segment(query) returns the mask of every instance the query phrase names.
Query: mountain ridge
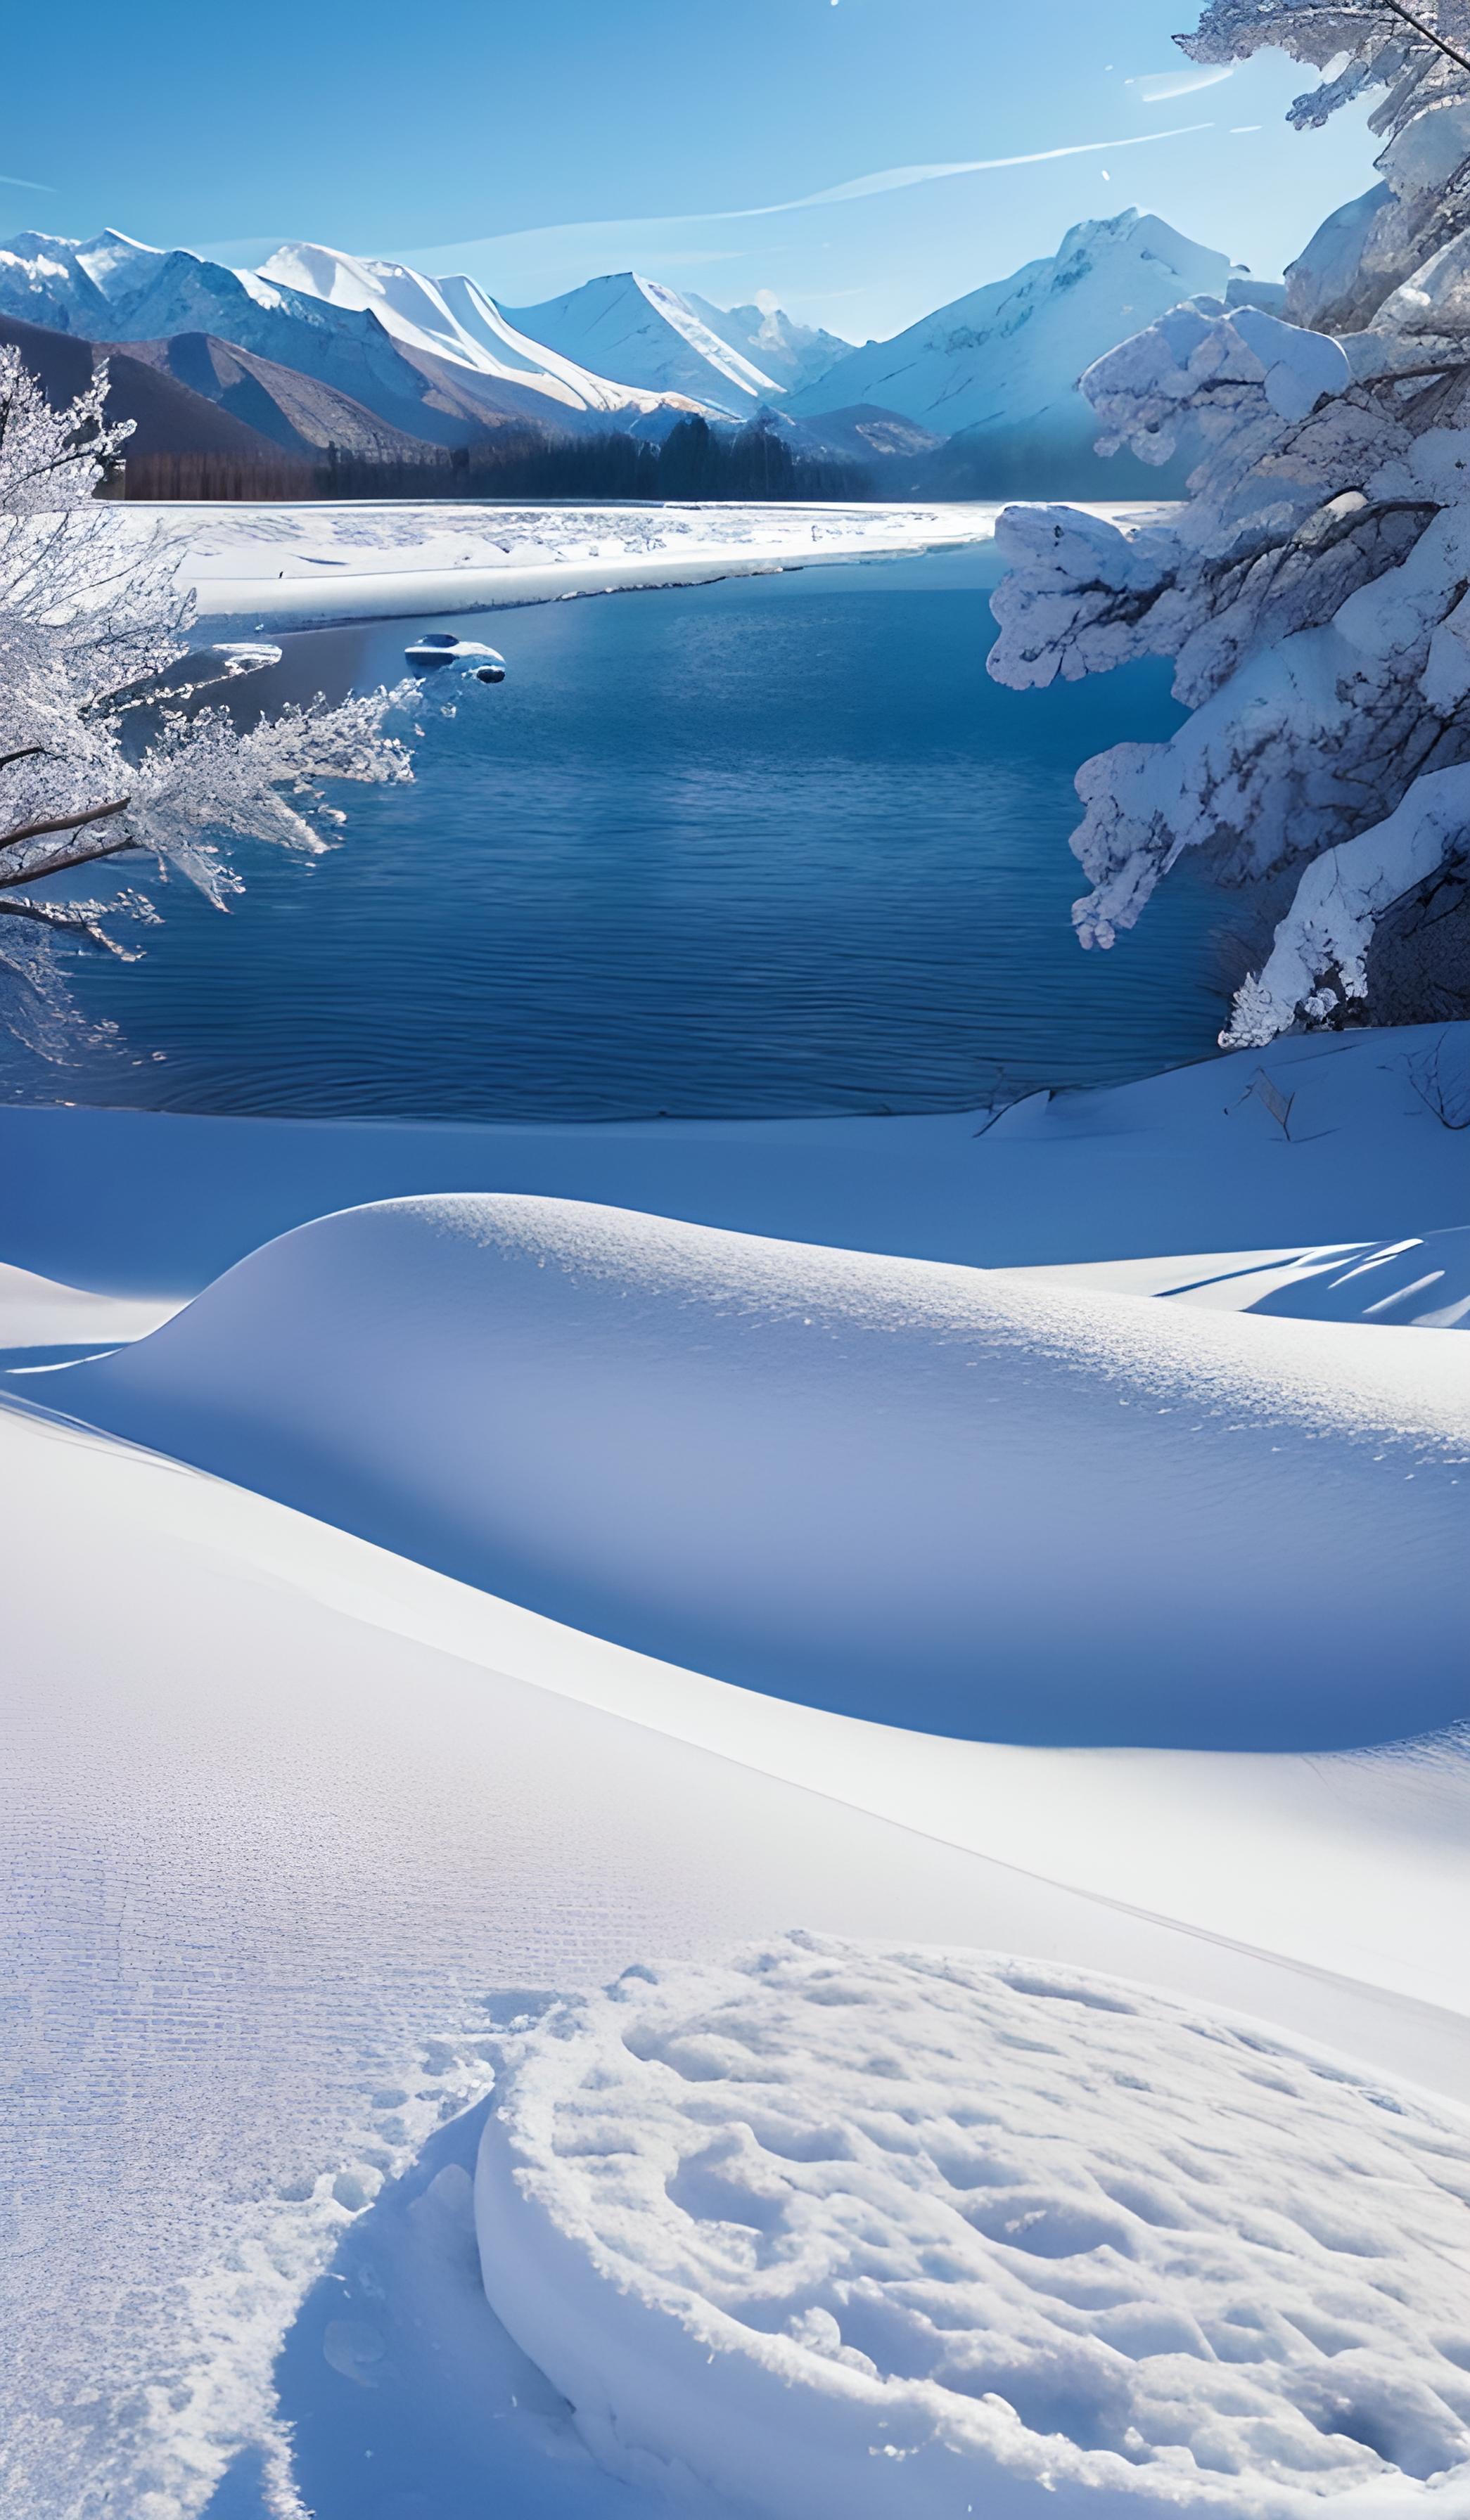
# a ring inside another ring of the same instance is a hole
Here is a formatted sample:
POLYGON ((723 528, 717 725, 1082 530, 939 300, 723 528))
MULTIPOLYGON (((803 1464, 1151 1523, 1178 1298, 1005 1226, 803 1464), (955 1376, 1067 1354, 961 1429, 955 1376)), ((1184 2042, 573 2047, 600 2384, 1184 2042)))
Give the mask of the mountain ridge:
POLYGON ((1060 450, 1091 453, 1096 425, 1076 382, 1091 361, 1184 298, 1204 292, 1223 297, 1233 267, 1224 253, 1193 243, 1154 214, 1129 207, 1109 219, 1080 222, 1066 232, 1057 252, 951 301, 891 338, 858 347, 785 404, 794 418, 814 416, 825 403, 877 404, 901 413, 946 438, 1024 438, 1060 450))

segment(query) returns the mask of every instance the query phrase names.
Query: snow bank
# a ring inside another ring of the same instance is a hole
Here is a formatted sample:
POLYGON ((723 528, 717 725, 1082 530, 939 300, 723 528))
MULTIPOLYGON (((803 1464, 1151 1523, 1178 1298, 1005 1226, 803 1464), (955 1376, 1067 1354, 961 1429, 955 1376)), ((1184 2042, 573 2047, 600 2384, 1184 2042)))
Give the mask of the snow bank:
POLYGON ((482 2272, 489 2300, 519 2344, 567 2395, 598 2458, 634 2483, 699 2484, 775 2520, 841 2511, 845 2520, 1169 2510, 1290 2516, 1332 2505, 1371 2515, 1470 2510, 1470 2356, 1462 2228, 1469 2185, 1463 2127, 1421 2101, 1247 2023, 1077 1970, 955 1952, 902 1952, 797 1935, 720 1962, 628 1971, 605 1994, 566 2002, 506 2041, 506 2081, 480 2145, 476 2202, 482 2272))
POLYGON ((890 556, 990 540, 996 509, 993 505, 860 506, 739 503, 607 507, 315 502, 297 506, 174 506, 159 513, 136 506, 123 513, 117 531, 165 535, 180 549, 179 582, 195 589, 202 616, 299 628, 344 620, 400 616, 422 610, 464 611, 550 600, 567 595, 690 583, 826 561, 890 556))
POLYGON ((1385 1739, 1455 1720, 1464 1710, 1461 1471, 1470 1434, 1470 1352, 1460 1343, 1366 1338, 1342 1326, 1240 1319, 946 1267, 756 1239, 614 1209, 528 1197, 462 1194, 402 1199, 324 1218, 257 1250, 148 1340, 48 1378, 47 1404, 226 1475, 509 1599, 679 1665, 800 1701, 931 1732, 1008 1741, 1317 1749, 1385 1739))

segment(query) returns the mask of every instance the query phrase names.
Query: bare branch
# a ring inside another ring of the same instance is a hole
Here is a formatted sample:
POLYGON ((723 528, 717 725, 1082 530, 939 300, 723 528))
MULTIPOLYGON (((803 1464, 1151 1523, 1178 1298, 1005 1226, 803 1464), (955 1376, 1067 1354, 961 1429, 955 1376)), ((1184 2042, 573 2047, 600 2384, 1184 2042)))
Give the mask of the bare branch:
POLYGON ((30 864, 7 873, 0 871, 0 889, 33 883, 78 867, 91 864, 137 847, 138 843, 129 837, 101 845, 58 853, 37 863, 30 864))
POLYGON ((1470 74, 1470 58, 1439 33, 1401 0, 1379 0, 1379 4, 1406 24, 1464 71, 1470 74))
POLYGON ((79 812, 39 820, 0 834, 0 850, 16 846, 27 840, 48 835, 53 832, 74 829, 109 818, 126 809, 131 801, 131 796, 126 794, 116 800, 79 812))

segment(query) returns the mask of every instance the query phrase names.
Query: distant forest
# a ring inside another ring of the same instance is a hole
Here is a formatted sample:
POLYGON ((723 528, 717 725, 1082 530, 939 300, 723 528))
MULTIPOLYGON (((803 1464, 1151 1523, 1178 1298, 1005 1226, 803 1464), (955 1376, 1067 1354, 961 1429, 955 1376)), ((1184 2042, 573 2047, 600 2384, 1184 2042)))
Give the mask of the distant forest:
POLYGON ((758 423, 722 432, 693 414, 678 421, 661 446, 620 431, 554 440, 511 427, 465 448, 433 450, 406 460, 373 458, 329 446, 317 463, 290 457, 253 460, 218 453, 149 453, 129 457, 122 472, 125 498, 156 501, 534 499, 862 501, 873 496, 873 482, 863 468, 841 459, 797 451, 778 429, 758 423))

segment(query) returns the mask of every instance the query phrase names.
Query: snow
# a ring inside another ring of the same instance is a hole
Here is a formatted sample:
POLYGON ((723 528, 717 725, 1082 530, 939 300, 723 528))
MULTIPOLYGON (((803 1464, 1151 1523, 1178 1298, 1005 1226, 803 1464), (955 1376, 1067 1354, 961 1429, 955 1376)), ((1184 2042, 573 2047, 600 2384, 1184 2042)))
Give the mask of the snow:
POLYGON ((361 257, 309 243, 283 245, 260 268, 259 278, 334 305, 373 313, 390 336, 419 351, 449 360, 476 373, 527 385, 572 410, 627 415, 660 407, 658 394, 637 392, 638 380, 616 382, 551 350, 517 328, 475 282, 459 275, 436 281, 400 263, 361 257))
MULTIPOLYGON (((1356 2060, 1351 2071, 1467 2098, 1466 1734, 1309 1753, 958 1741, 741 1688, 500 1598, 222 1476, 76 1422, 81 1373, 44 1370, 4 1383, 0 1465, 8 1528, 1 1908, 8 1976, 24 1992, 0 2137, 23 2247, 7 2252, 0 2496, 46 2520, 111 2501, 155 2520, 197 2514, 227 2468, 218 2509, 353 2511, 362 2476, 448 2514, 485 2502, 575 2520, 661 2507, 592 2464, 556 2397, 471 2288, 468 2215, 474 2134, 508 2022, 652 1959, 660 1973, 799 1926, 853 1943, 1025 1953, 1034 1972, 1123 1976, 1198 2018, 1220 2005, 1356 2060)), ((230 1281, 151 1342, 152 1320, 281 1231, 350 1203, 457 1190, 602 1200, 820 1246, 906 1247, 922 1259, 1086 1268, 1071 1318, 1159 1320, 1205 1361, 1215 1331, 1354 1358, 1353 1386, 1453 1391, 1458 1339, 1213 1313, 1190 1283, 1253 1259, 1279 1267, 1464 1221, 1463 1147, 1414 1082, 1462 1033, 1285 1040, 1263 1062, 1293 1104, 1289 1137, 1247 1086, 1263 1060, 1250 1053, 1107 1094, 1053 1097, 1025 1131, 979 1130, 984 1118, 487 1130, 229 1121, 65 1108, 1 1110, 0 1345, 48 1369, 58 1348, 134 1339, 133 1369, 232 1298, 230 1281)), ((306 1329, 274 1320, 260 1396, 282 1418, 286 1355, 306 1329)), ((1040 1282, 978 1279, 984 1302, 1034 1322, 1040 1282)), ((396 1315, 368 1358, 373 1378, 428 1331, 396 1315)), ((768 1327, 770 1251, 758 1243, 748 1354, 768 1327)), ((945 1374, 905 1287, 897 1343, 945 1374)), ((1314 1663, 1331 1676, 1344 1621, 1313 1638, 1314 1663)), ((402 1377, 409 1444, 427 1413, 402 1377)), ((1037 1356, 1043 1404, 1063 1383, 1037 1356)))
MULTIPOLYGON (((272 2357, 309 2358, 313 2410, 330 2381, 316 2330, 297 2340, 298 2305, 359 2227, 365 2242, 435 2126, 490 2084, 489 2036, 532 1988, 594 1986, 650 1952, 674 1960, 787 1927, 997 1947, 1143 1978, 1320 2035, 1388 2070, 1462 2080, 1464 2024, 1072 1892, 1017 1871, 853 1809, 829 1772, 829 1725, 802 1744, 810 1785, 773 1778, 754 1731, 719 1754, 685 1745, 660 1719, 689 1685, 227 1486, 42 1416, 0 1414, 0 1462, 9 1518, 6 1690, 1 1930, 31 2009, 12 2043, 0 2146, 23 2248, 0 2269, 9 2346, 0 2386, 0 2492, 44 2520, 101 2498, 154 2520, 198 2508, 222 2463, 272 2434, 272 2357), (597 1684, 624 1692, 621 1714, 577 1697, 597 1684), (73 1581, 76 1525, 88 1530, 88 1584, 73 1581)), ((522 2510, 595 2509, 596 2474, 547 2461, 533 2422, 515 2450, 515 2361, 504 2338, 464 2386, 484 2493, 522 2510)), ((423 2376, 416 2490, 433 2495, 444 2407, 422 2361, 399 2359, 414 2298, 351 2300, 330 2280, 324 2315, 372 2324, 390 2345, 380 2390, 335 2379, 339 2425, 423 2376)), ((1382 1841, 1371 1817, 1382 1763, 1364 1763, 1360 1803, 1312 1856, 1346 1886, 1382 1841)), ((1141 1787, 1145 1810, 1175 1811, 1189 1763, 1141 1787)), ((1115 1824, 1094 1784, 1087 1836, 1103 1858, 1115 1824)), ((1328 1811, 1306 1761, 1284 1763, 1299 1801, 1328 1811)), ((1000 1773, 984 1796, 1015 1819, 1021 1778, 1000 1773)), ((1041 1818, 1060 1763, 1052 1753, 1029 1788, 1041 1818)), ((1280 1868, 1288 1902, 1312 1887, 1289 1860, 1280 1868)), ((318 2511, 349 2510, 340 2468, 318 2511)), ((759 1717, 766 1701, 726 1690, 734 1714, 759 1717)), ((1276 1834, 1278 1860, 1297 1844, 1289 1808, 1276 1834)), ((1135 1808, 1116 1835, 1139 1837, 1135 1808)))
POLYGON ((946 436, 961 429, 1012 430, 1086 425, 1076 385, 1083 368, 1179 301, 1202 292, 1221 296, 1231 274, 1228 256, 1192 243, 1155 215, 1129 208, 1111 219, 1082 222, 1067 232, 1057 252, 944 306, 891 340, 870 343, 832 366, 814 384, 788 398, 793 414, 809 414, 865 402, 892 408, 946 436))
POLYGON ((788 392, 814 383, 854 345, 823 329, 799 323, 763 294, 758 302, 724 310, 692 291, 686 300, 696 316, 725 342, 742 354, 788 392))
POLYGON ((997 512, 994 506, 740 503, 601 507, 352 502, 282 506, 238 504, 130 508, 117 514, 116 533, 164 537, 179 550, 179 582, 196 591, 201 616, 208 621, 302 628, 338 621, 471 611, 619 589, 703 583, 728 575, 990 541, 997 512))
POLYGON ((776 381, 703 319, 690 302, 668 287, 631 272, 599 276, 563 296, 535 305, 510 310, 510 320, 548 350, 593 365, 628 388, 681 396, 724 417, 748 418, 766 400, 782 391, 776 381))
POLYGON ((0 1363, 10 1354, 18 1364, 28 1360, 30 1350, 87 1346, 97 1350, 128 1343, 161 1326, 178 1307, 168 1299, 122 1299, 100 1296, 5 1263, 0 1263, 0 1363))
POLYGON ((385 1203, 320 1220, 255 1252, 144 1343, 50 1376, 52 1406, 236 1480, 567 1623, 742 1685, 928 1731, 996 1740, 1323 1750, 1433 1728, 1460 1714, 1462 1469, 1470 1443, 1470 1348, 1359 1337, 1351 1328, 1190 1313, 938 1266, 744 1238, 576 1202, 461 1193, 385 1203))
POLYGON ((688 2480, 777 2520, 831 2508, 854 2515, 1149 2509, 1298 2514, 1368 2488, 1373 2512, 1418 2511, 1428 2480, 1446 2513, 1470 2508, 1464 2126, 1411 2093, 1255 2027, 1089 1973, 952 1951, 910 1952, 801 1934, 703 1963, 630 1969, 604 1994, 560 2004, 503 2040, 504 2077, 480 2145, 475 2207, 486 2292, 510 2332, 567 2397, 602 2464, 638 2484, 688 2480))
POLYGON ((233 269, 183 249, 164 252, 109 231, 85 245, 23 234, 0 250, 0 308, 97 339, 130 342, 202 331, 327 382, 395 426, 423 438, 463 442, 467 415, 520 416, 553 426, 606 427, 614 414, 624 423, 663 409, 670 398, 612 382, 527 339, 475 284, 458 277, 438 283, 399 263, 375 261, 307 243, 283 246, 260 272, 233 269), (444 401, 446 382, 458 396, 444 401))
POLYGON ((1219 1310, 1272 1313, 1299 1319, 1335 1320, 1397 1328, 1450 1328, 1470 1325, 1470 1228, 1456 1227, 1379 1243, 1337 1244, 1304 1252, 1294 1249, 1167 1257, 1140 1261, 1064 1264, 1027 1273, 1055 1283, 1089 1286, 1219 1310))
MULTIPOLYGON (((1459 766, 1424 774, 1386 819, 1355 837, 1325 850, 1306 870, 1262 970, 1239 995, 1228 1032, 1230 1042, 1260 1046, 1303 1016, 1321 1017, 1342 1002, 1367 998, 1367 953, 1378 917, 1440 869, 1463 861, 1470 799, 1470 768, 1459 766)), ((1459 608, 1436 631, 1426 674, 1451 686, 1446 703, 1451 707, 1470 684, 1470 660, 1462 634, 1470 625, 1459 608)))
MULTIPOLYGON (((1225 1041, 1261 1045, 1299 1015, 1322 1022, 1366 993, 1366 949, 1377 914, 1458 846, 1453 828, 1459 703, 1470 687, 1463 604, 1469 522, 1464 430, 1431 424, 1447 408, 1441 388, 1403 404, 1355 385, 1344 348, 1248 308, 1224 309, 1183 305, 1089 369, 1084 384, 1112 442, 1162 462, 1188 427, 1205 445, 1188 505, 1129 537, 1057 508, 1009 511, 997 528, 997 545, 1017 565, 994 599, 1002 632, 988 662, 995 678, 1023 687, 1096 671, 1143 653, 1175 656, 1174 693, 1194 713, 1167 745, 1120 744, 1083 764, 1075 781, 1085 812, 1070 842, 1092 886, 1073 908, 1081 942, 1108 947, 1142 915, 1157 884, 1187 849, 1208 851, 1217 880, 1238 881, 1310 860, 1278 938, 1273 969, 1244 983, 1225 1041)), ((1378 364, 1385 381, 1400 368, 1392 340, 1378 364)))

